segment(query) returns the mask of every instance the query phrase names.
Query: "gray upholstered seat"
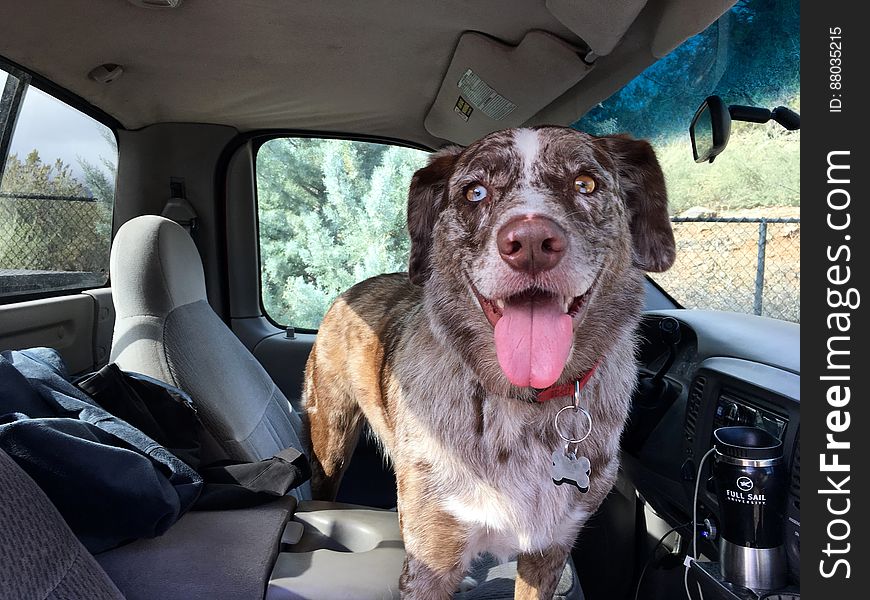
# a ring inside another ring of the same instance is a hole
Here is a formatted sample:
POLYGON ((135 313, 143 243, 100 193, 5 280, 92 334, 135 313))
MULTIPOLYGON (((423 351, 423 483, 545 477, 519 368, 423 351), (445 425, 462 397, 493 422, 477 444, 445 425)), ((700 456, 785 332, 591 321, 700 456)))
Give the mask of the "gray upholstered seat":
MULTIPOLYGON (((300 449, 301 421, 284 395, 259 363, 213 311, 207 301, 202 263, 195 246, 187 232, 175 222, 156 216, 142 216, 129 221, 119 229, 112 245, 110 268, 116 316, 111 359, 124 369, 146 374, 186 390, 194 400, 201 419, 229 458, 251 461, 268 458, 288 447, 300 449)), ((310 499, 310 486, 306 483, 293 493, 300 500, 310 499)))
POLYGON ((49 499, 29 476, 4 452, 0 450, 0 541, 0 598, 23 600, 59 600, 81 598, 96 600, 124 600, 123 596, 106 574, 74 535, 49 499))

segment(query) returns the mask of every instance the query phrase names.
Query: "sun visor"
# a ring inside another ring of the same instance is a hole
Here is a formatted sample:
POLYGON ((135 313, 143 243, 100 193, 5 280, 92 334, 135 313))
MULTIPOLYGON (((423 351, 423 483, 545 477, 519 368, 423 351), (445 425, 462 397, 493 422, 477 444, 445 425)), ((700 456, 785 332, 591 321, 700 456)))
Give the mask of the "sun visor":
POLYGON ((435 100, 424 121, 425 128, 434 136, 460 144, 466 145, 493 131, 519 126, 582 79, 593 67, 583 61, 577 49, 556 37, 542 31, 530 31, 517 46, 511 46, 478 33, 468 32, 461 36, 446 75, 435 100))
POLYGON ((601 56, 609 54, 618 44, 646 4, 648 0, 611 0, 604 6, 600 3, 587 0, 546 0, 546 7, 560 22, 583 40, 596 55, 601 56))

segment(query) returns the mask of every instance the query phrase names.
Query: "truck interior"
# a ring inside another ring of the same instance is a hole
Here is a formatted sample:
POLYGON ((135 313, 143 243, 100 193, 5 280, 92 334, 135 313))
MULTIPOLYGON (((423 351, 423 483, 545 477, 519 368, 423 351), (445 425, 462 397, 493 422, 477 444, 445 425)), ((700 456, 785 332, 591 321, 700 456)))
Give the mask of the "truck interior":
MULTIPOLYGON (((800 464, 799 265, 783 244, 799 244, 799 200, 792 174, 800 135, 765 125, 735 124, 728 149, 712 164, 694 164, 687 128, 697 106, 714 92, 735 103, 799 108, 797 1, 791 0, 460 1, 95 0, 85 3, 37 0, 4 5, 0 39, 0 351, 54 348, 72 379, 113 363, 185 390, 222 451, 235 460, 263 460, 304 443, 300 401, 304 367, 324 312, 335 295, 366 276, 408 269, 404 206, 409 179, 430 152, 505 128, 551 124, 651 138, 667 173, 679 259, 672 272, 648 277, 638 353, 638 386, 623 439, 620 480, 581 533, 560 581, 556 599, 799 598, 800 464), (720 510, 705 458, 715 428, 725 425, 757 425, 781 439, 789 475, 784 523, 789 576, 786 587, 762 593, 723 584, 719 576, 683 566, 692 549, 710 566, 718 561, 720 510), (748 260, 747 280, 738 279, 738 267, 717 261, 737 255, 748 260), (729 206, 729 194, 780 199, 729 206), (768 44, 795 60, 764 61, 768 44), (759 74, 754 87, 736 78, 740 67, 759 74), (753 162, 758 143, 775 164, 753 162)), ((271 503, 234 510, 192 510, 159 537, 138 539, 101 552, 88 552, 36 484, 2 450, 0 458, 0 598, 281 599, 396 598, 404 553, 396 508, 395 478, 374 440, 362 437, 335 503, 313 500, 307 483, 271 503)), ((517 565, 482 556, 454 596, 459 600, 512 598, 517 565)))

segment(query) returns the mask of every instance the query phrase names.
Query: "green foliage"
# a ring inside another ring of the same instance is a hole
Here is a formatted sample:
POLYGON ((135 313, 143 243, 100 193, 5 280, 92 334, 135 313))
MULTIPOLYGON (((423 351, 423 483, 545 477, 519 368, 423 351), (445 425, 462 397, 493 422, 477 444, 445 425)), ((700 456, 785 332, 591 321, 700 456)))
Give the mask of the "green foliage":
POLYGON ((7 160, 2 182, 0 182, 0 192, 28 194, 39 194, 63 196, 86 196, 86 189, 73 175, 70 167, 58 159, 52 164, 43 163, 37 150, 32 150, 22 162, 16 154, 11 154, 7 160))
MULTIPOLYGON (((114 184, 110 176, 100 168, 81 161, 86 183, 82 183, 74 175, 70 166, 58 159, 53 163, 44 163, 37 150, 32 150, 23 161, 14 153, 8 157, 0 189, 0 269, 101 272, 107 270, 111 227, 111 214, 114 191, 114 184), (96 202, 82 200, 95 196, 96 202)), ((110 174, 114 172, 114 166, 106 162, 105 166, 110 174)))
POLYGON ((263 302, 267 311, 276 321, 302 328, 317 328, 326 310, 336 296, 359 281, 378 274, 406 270, 409 242, 405 229, 407 188, 413 172, 425 163, 426 154, 412 149, 353 141, 297 138, 282 138, 269 141, 261 147, 257 157, 257 174, 263 302))
POLYGON ((114 175, 116 171, 116 164, 112 161, 117 159, 118 152, 116 139, 109 129, 101 130, 103 139, 110 150, 111 159, 101 155, 98 160, 99 164, 93 164, 79 156, 78 161, 83 173, 84 183, 90 194, 97 201, 99 215, 95 225, 97 234, 106 238, 111 238, 112 216, 115 192, 115 184, 114 175))

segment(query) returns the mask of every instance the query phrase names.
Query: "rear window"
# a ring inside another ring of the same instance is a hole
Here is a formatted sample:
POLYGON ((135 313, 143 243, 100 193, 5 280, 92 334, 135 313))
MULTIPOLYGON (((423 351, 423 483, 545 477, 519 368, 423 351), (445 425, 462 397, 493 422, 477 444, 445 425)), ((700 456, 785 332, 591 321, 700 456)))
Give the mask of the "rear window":
POLYGON ((349 140, 287 137, 269 140, 259 148, 256 163, 262 302, 267 315, 278 324, 304 329, 316 329, 335 297, 359 281, 384 273, 406 271, 410 244, 406 228, 407 193, 412 174, 426 163, 428 153, 405 147, 349 140))
POLYGON ((3 90, 0 102, 0 298, 103 286, 107 282, 117 157, 117 147, 113 131, 89 116, 31 85, 28 74, 13 70, 0 71, 0 86, 3 90))

